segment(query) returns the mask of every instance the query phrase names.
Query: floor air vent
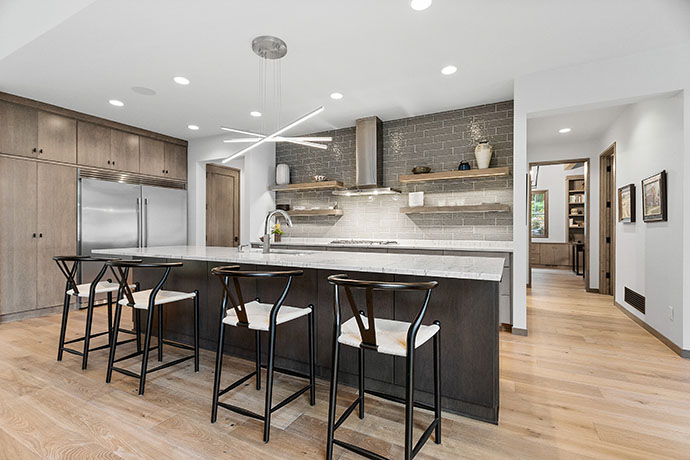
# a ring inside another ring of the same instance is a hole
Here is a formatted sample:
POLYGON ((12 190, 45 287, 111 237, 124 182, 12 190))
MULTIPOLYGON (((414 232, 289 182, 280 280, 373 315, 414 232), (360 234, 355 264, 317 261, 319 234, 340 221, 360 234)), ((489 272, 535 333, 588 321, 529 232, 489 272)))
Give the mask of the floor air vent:
POLYGON ((644 314, 645 310, 646 298, 642 295, 632 290, 625 286, 625 300, 628 304, 632 306, 642 313, 644 314))

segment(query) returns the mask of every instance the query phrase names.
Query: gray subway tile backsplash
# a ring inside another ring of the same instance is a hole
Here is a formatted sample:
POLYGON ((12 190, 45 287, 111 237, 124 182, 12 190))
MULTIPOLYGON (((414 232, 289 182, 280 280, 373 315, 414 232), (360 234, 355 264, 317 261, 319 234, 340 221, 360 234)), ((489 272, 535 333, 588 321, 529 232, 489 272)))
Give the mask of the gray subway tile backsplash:
MULTIPOLYGON (((334 196, 329 191, 293 193, 289 192, 276 192, 276 203, 298 206, 325 208, 336 204, 345 211, 342 217, 293 217, 294 227, 285 229, 288 236, 306 237, 401 239, 512 240, 512 212, 496 212, 408 215, 400 212, 400 208, 408 206, 407 192, 424 191, 426 205, 449 205, 495 203, 512 204, 513 176, 507 177, 408 184, 401 184, 398 179, 400 174, 408 174, 413 167, 419 165, 430 166, 434 172, 457 169, 460 162, 465 160, 475 169, 474 143, 470 134, 470 126, 473 121, 480 121, 494 150, 490 167, 509 166, 512 171, 513 146, 513 101, 497 103, 384 122, 383 185, 400 189, 404 193, 398 196, 352 197, 334 196)), ((276 162, 290 165, 291 183, 310 182, 315 174, 327 175, 328 179, 344 181, 345 187, 355 185, 355 127, 350 127, 317 134, 333 136, 333 140, 326 151, 296 145, 279 143, 276 148, 276 162)))

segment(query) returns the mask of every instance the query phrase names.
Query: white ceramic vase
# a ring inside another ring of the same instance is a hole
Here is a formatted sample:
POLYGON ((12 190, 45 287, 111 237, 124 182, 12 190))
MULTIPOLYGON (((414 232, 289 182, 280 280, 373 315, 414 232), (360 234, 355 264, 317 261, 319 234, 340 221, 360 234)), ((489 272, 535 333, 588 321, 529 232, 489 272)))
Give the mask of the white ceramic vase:
POLYGON ((288 164, 278 164, 276 167, 276 185, 285 185, 290 183, 290 170, 288 164))
POLYGON ((478 169, 484 169, 489 168, 490 163, 492 157, 493 149, 492 145, 487 142, 481 142, 476 146, 475 151, 475 156, 477 163, 478 169))

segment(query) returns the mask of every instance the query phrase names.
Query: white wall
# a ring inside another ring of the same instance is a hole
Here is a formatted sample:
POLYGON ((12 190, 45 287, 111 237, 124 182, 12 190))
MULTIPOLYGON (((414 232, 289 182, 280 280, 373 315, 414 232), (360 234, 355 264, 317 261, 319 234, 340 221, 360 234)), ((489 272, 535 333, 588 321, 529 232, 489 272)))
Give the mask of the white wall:
MULTIPOLYGON (((234 160, 224 165, 240 169, 240 244, 248 244, 252 239, 256 240, 262 232, 263 221, 267 212, 275 207, 274 193, 268 191, 268 187, 274 183, 275 167, 275 145, 268 142, 247 153, 245 157, 234 160)), ((221 142, 228 136, 221 135, 192 140, 188 143, 188 240, 191 245, 205 245, 206 199, 206 163, 220 163, 220 161, 241 148, 236 144, 229 144, 221 142)))
POLYGON ((563 164, 557 164, 553 165, 543 165, 539 167, 539 172, 537 177, 538 183, 532 190, 548 190, 548 238, 532 238, 532 243, 563 243, 567 242, 566 231, 566 211, 568 207, 566 203, 565 182, 567 176, 585 175, 584 167, 575 168, 570 170, 564 170, 563 164))
MULTIPOLYGON (((596 61, 584 64, 541 72, 516 78, 514 86, 514 239, 514 259, 516 268, 513 272, 514 296, 513 326, 518 329, 527 328, 526 313, 526 289, 528 254, 527 192, 526 188, 528 167, 527 144, 527 117, 539 114, 557 113, 565 109, 576 107, 592 109, 618 103, 630 102, 642 96, 658 95, 674 91, 683 91, 683 114, 690 114, 690 44, 678 47, 661 49, 626 57, 596 61)), ((684 348, 690 348, 690 270, 690 245, 685 245, 674 255, 682 260, 682 287, 677 287, 687 293, 683 297, 683 324, 682 343, 684 348)), ((690 239, 690 199, 682 202, 682 231, 684 240, 690 239)), ((690 115, 683 118, 683 158, 690 158, 690 115)), ((690 161, 685 161, 677 167, 678 173, 690 178, 690 161)), ((683 196, 690 196, 690 181, 683 181, 683 196)), ((594 163, 589 177, 597 177, 594 163)))
POLYGON ((636 223, 616 224, 616 301, 679 346, 682 344, 683 315, 689 313, 683 311, 683 298, 690 294, 682 291, 683 277, 683 206, 686 199, 683 195, 685 179, 683 175, 684 154, 683 121, 683 95, 641 102, 633 105, 622 114, 602 136, 601 145, 606 146, 616 141, 616 188, 632 183, 636 186, 636 223), (641 180, 666 169, 667 174, 668 206, 668 222, 644 223, 642 217, 642 199, 641 180), (624 286, 646 296, 646 314, 642 315, 624 301, 624 286), (670 318, 668 306, 674 306, 674 319, 670 318))

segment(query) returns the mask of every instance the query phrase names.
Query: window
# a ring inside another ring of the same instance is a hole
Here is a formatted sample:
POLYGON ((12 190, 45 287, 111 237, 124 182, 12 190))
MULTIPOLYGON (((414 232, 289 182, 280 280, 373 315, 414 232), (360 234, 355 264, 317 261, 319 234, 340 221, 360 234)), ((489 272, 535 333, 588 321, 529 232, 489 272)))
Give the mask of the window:
POLYGON ((533 190, 531 194, 531 235, 535 238, 548 238, 548 190, 533 190))

